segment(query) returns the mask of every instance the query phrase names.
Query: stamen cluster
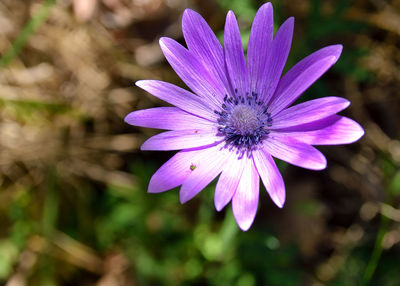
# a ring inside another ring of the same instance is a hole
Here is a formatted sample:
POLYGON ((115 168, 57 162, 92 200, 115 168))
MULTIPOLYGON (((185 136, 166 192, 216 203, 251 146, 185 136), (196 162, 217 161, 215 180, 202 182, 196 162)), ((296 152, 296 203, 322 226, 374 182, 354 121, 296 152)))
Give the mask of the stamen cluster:
POLYGON ((224 102, 221 106, 221 111, 213 111, 220 116, 217 122, 219 125, 218 129, 219 135, 224 136, 227 144, 235 147, 241 150, 245 149, 250 150, 256 145, 263 141, 270 132, 268 128, 272 126, 272 118, 270 114, 262 101, 258 99, 258 94, 254 92, 243 95, 238 95, 238 90, 235 88, 235 96, 231 96, 225 95, 224 102))

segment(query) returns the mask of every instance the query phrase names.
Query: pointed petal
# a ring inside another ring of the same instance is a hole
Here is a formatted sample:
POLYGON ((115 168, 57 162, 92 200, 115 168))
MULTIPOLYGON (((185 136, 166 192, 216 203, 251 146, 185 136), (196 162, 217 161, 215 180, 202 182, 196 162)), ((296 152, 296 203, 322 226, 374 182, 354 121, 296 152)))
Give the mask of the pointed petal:
POLYGON ((312 145, 330 145, 347 144, 352 143, 360 139, 364 135, 364 131, 362 127, 356 122, 346 117, 336 116, 338 119, 336 122, 329 126, 321 129, 305 132, 297 131, 299 132, 292 132, 284 133, 287 135, 297 139, 302 142, 312 145))
POLYGON ((243 158, 245 166, 244 165, 244 170, 237 189, 233 197, 232 202, 232 208, 235 219, 240 228, 244 231, 247 231, 253 223, 257 210, 258 203, 259 197, 259 176, 257 171, 254 165, 253 161, 245 156, 243 158))
POLYGON ((215 106, 219 106, 224 93, 224 89, 220 87, 215 79, 197 58, 192 55, 189 51, 173 39, 162 37, 159 42, 162 50, 167 60, 178 75, 192 91, 209 102, 214 104, 215 106))
POLYGON ((214 179, 215 179, 222 170, 224 165, 229 157, 228 151, 220 146, 214 147, 212 153, 210 151, 207 159, 205 156, 204 160, 198 162, 193 169, 191 173, 184 182, 180 190, 180 202, 183 204, 191 199, 202 190, 214 179))
POLYGON ((185 40, 189 50, 194 56, 198 58, 209 71, 213 78, 215 78, 220 86, 225 88, 225 93, 230 93, 231 91, 225 68, 223 48, 215 35, 207 23, 200 14, 190 9, 186 9, 183 15, 182 24, 182 28, 185 40))
POLYGON ((208 103, 198 96, 186 90, 169 83, 156 80, 141 80, 136 82, 136 85, 141 88, 158 98, 178 107, 187 112, 197 115, 206 119, 215 120, 219 117, 212 111, 215 109, 213 105, 208 103))
POLYGON ((225 61, 230 80, 232 87, 240 92, 244 93, 248 91, 248 78, 245 61, 242 42, 238 25, 236 18, 233 12, 229 11, 226 18, 224 37, 225 61))
POLYGON ((214 197, 214 203, 217 211, 221 211, 231 200, 236 190, 243 172, 244 164, 244 159, 238 159, 237 154, 232 154, 229 159, 224 168, 216 186, 214 197))
POLYGON ((258 10, 253 22, 249 39, 247 54, 247 65, 250 83, 250 90, 260 94, 260 84, 265 81, 264 74, 269 53, 271 53, 274 28, 273 17, 273 8, 271 3, 266 3, 258 10))
POLYGON ((281 112, 273 117, 273 124, 272 129, 276 129, 285 128, 298 125, 307 123, 319 120, 337 113, 346 108, 350 105, 350 102, 346 99, 338 97, 323 97, 325 98, 320 98, 301 103, 286 109, 281 112))
POLYGON ((211 148, 202 148, 204 149, 192 150, 182 150, 176 154, 157 170, 151 179, 148 188, 148 193, 157 193, 166 191, 177 187, 182 184, 192 171, 193 167, 199 164, 199 162, 208 161, 210 154, 215 149, 211 148))
POLYGON ((173 130, 182 130, 190 128, 193 129, 212 129, 213 123, 200 117, 191 114, 184 111, 179 108, 173 107, 158 107, 148 109, 135 111, 128 114, 125 118, 125 122, 131 125, 143 127, 162 129, 173 130))
POLYGON ((270 154, 275 157, 282 160, 294 165, 308 169, 317 170, 321 170, 325 168, 327 163, 326 159, 322 153, 312 146, 299 141, 294 138, 277 133, 270 132, 269 137, 263 145, 265 150, 270 154))
POLYGON ((268 193, 273 201, 278 207, 282 208, 284 204, 285 200, 285 187, 284 182, 282 176, 273 159, 270 154, 261 149, 253 151, 253 159, 258 172, 261 178, 268 193))
POLYGON ((264 102, 268 103, 276 89, 290 51, 293 34, 294 24, 294 18, 292 17, 285 21, 277 32, 274 39, 272 44, 272 48, 268 56, 268 61, 264 72, 260 77, 264 79, 261 85, 260 82, 260 98, 264 100, 264 102))
POLYGON ((216 136, 216 130, 204 130, 196 129, 194 130, 179 130, 167 131, 156 135, 152 137, 145 141, 141 147, 141 150, 157 150, 161 151, 172 150, 187 149, 211 145, 214 145, 224 140, 221 136, 216 136))
POLYGON ((284 128, 275 131, 282 133, 299 132, 301 132, 312 131, 322 129, 330 126, 336 122, 342 117, 340 116, 335 114, 330 116, 329 116, 319 120, 310 122, 303 124, 296 125, 284 128))
POLYGON ((342 51, 342 45, 332 45, 319 50, 300 61, 285 74, 280 81, 275 93, 273 100, 271 102, 270 112, 273 114, 277 113, 290 105, 322 75, 338 60, 342 51))

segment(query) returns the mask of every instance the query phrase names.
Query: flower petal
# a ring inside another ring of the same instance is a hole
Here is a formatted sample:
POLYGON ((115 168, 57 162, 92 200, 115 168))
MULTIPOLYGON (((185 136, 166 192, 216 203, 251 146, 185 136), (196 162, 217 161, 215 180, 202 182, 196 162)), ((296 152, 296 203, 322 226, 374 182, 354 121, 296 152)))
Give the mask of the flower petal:
POLYGON ((282 176, 273 159, 270 154, 261 149, 253 151, 253 159, 258 172, 261 178, 268 193, 273 201, 278 207, 282 208, 284 204, 285 200, 285 187, 284 182, 282 176))
POLYGON ((263 101, 267 103, 273 95, 278 84, 288 56, 291 46, 292 39, 293 35, 294 23, 294 18, 292 17, 285 21, 277 32, 274 39, 272 43, 272 48, 268 56, 268 60, 265 68, 261 77, 264 79, 262 83, 259 88, 260 97, 263 101))
POLYGON ((252 160, 244 156, 243 158, 244 170, 237 189, 232 199, 232 206, 233 214, 238 225, 243 231, 247 231, 253 223, 257 210, 258 203, 259 197, 259 176, 252 160))
POLYGON ((327 163, 326 159, 322 153, 312 146, 295 139, 293 137, 284 135, 279 133, 271 132, 268 139, 263 144, 265 150, 273 156, 294 165, 308 169, 315 170, 321 170, 325 168, 327 163))
POLYGON ((282 133, 297 132, 301 132, 312 131, 322 129, 328 127, 333 124, 341 118, 341 116, 335 114, 330 116, 329 116, 319 120, 306 123, 292 126, 280 129, 275 131, 282 133))
POLYGON ((216 130, 207 130, 195 129, 193 130, 179 130, 167 131, 156 135, 152 137, 145 141, 141 147, 141 150, 157 150, 161 151, 172 150, 187 149, 211 145, 215 145, 223 140, 223 138, 219 136, 216 136, 216 130))
POLYGON ((182 184, 192 171, 193 167, 199 164, 199 162, 208 161, 210 154, 213 150, 212 148, 201 148, 203 149, 191 150, 183 150, 177 153, 157 170, 150 180, 148 188, 148 193, 157 193, 166 191, 177 187, 182 184))
POLYGON ((338 97, 323 97, 325 98, 320 98, 301 103, 286 109, 279 113, 273 117, 273 124, 271 129, 277 129, 290 127, 315 121, 320 120, 324 118, 332 115, 346 108, 350 105, 350 102, 346 99, 338 97))
POLYGON ((189 50, 193 54, 200 60, 210 73, 218 82, 220 86, 225 88, 225 93, 230 93, 230 85, 226 74, 223 48, 212 30, 200 14, 190 9, 186 9, 184 12, 182 22, 182 28, 185 40, 189 50))
POLYGON ((184 111, 179 108, 173 107, 158 107, 148 109, 135 111, 128 114, 125 118, 125 122, 131 125, 152 128, 172 130, 182 130, 190 128, 193 129, 211 129, 213 124, 213 123, 200 117, 191 114, 184 111))
POLYGON ((162 50, 167 60, 178 75, 192 91, 214 105, 219 107, 224 94, 224 90, 215 79, 197 58, 193 55, 185 48, 173 39, 162 37, 159 42, 162 50))
POLYGON ((362 127, 356 122, 346 117, 336 116, 339 119, 336 122, 329 126, 322 129, 305 132, 289 132, 284 134, 296 138, 300 141, 312 145, 330 145, 347 144, 352 143, 360 139, 364 135, 364 131, 362 127))
POLYGON ((212 111, 215 109, 213 105, 206 102, 205 100, 186 90, 169 83, 156 80, 141 80, 136 82, 136 85, 141 88, 158 98, 178 107, 185 111, 202 117, 208 119, 215 120, 219 117, 212 111))
POLYGON ((225 61, 230 80, 232 87, 240 92, 244 93, 248 91, 248 78, 245 61, 242 42, 238 25, 236 18, 233 12, 229 11, 226 18, 224 37, 225 61))
POLYGON ((332 45, 319 50, 310 55, 299 62, 288 71, 281 79, 271 102, 270 112, 273 114, 277 113, 293 103, 303 92, 307 89, 337 61, 342 51, 342 45, 332 45))
POLYGON ((244 164, 244 160, 238 158, 237 154, 232 154, 229 159, 229 160, 224 168, 216 186, 214 197, 214 203, 217 211, 221 211, 231 200, 236 190, 243 172, 244 164))
POLYGON ((264 74, 269 54, 271 52, 274 28, 273 17, 273 8, 271 3, 266 3, 258 10, 253 22, 249 39, 247 54, 247 66, 249 74, 250 86, 250 90, 255 92, 261 95, 260 84, 265 81, 264 74))
POLYGON ((224 165, 229 157, 228 150, 219 146, 215 146, 212 150, 210 147, 208 158, 204 158, 204 160, 197 162, 197 164, 193 165, 191 174, 187 178, 182 185, 179 195, 180 195, 180 201, 182 204, 186 202, 191 199, 208 185, 222 170, 224 165))

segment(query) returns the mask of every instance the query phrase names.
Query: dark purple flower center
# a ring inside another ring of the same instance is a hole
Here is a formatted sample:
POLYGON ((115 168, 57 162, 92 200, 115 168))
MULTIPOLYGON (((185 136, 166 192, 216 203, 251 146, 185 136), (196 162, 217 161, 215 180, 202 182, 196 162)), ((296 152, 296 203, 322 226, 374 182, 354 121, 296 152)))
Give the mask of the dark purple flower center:
POLYGON ((257 94, 253 92, 250 96, 249 92, 244 96, 237 96, 237 90, 235 89, 236 94, 234 97, 225 95, 224 102, 221 106, 221 111, 216 111, 214 112, 220 116, 218 120, 219 128, 218 126, 219 135, 225 136, 225 140, 228 145, 234 146, 240 149, 244 149, 251 150, 256 145, 263 141, 267 136, 270 133, 268 129, 272 126, 272 120, 271 115, 267 110, 263 102, 258 100, 257 94))

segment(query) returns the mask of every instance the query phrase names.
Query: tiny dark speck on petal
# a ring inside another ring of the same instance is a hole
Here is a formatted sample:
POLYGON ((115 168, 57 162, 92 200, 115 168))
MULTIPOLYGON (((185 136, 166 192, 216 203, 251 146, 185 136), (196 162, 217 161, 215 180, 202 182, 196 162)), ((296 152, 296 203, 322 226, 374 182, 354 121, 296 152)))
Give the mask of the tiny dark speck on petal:
POLYGON ((195 164, 191 164, 190 166, 190 170, 193 171, 196 169, 196 165, 195 164))

